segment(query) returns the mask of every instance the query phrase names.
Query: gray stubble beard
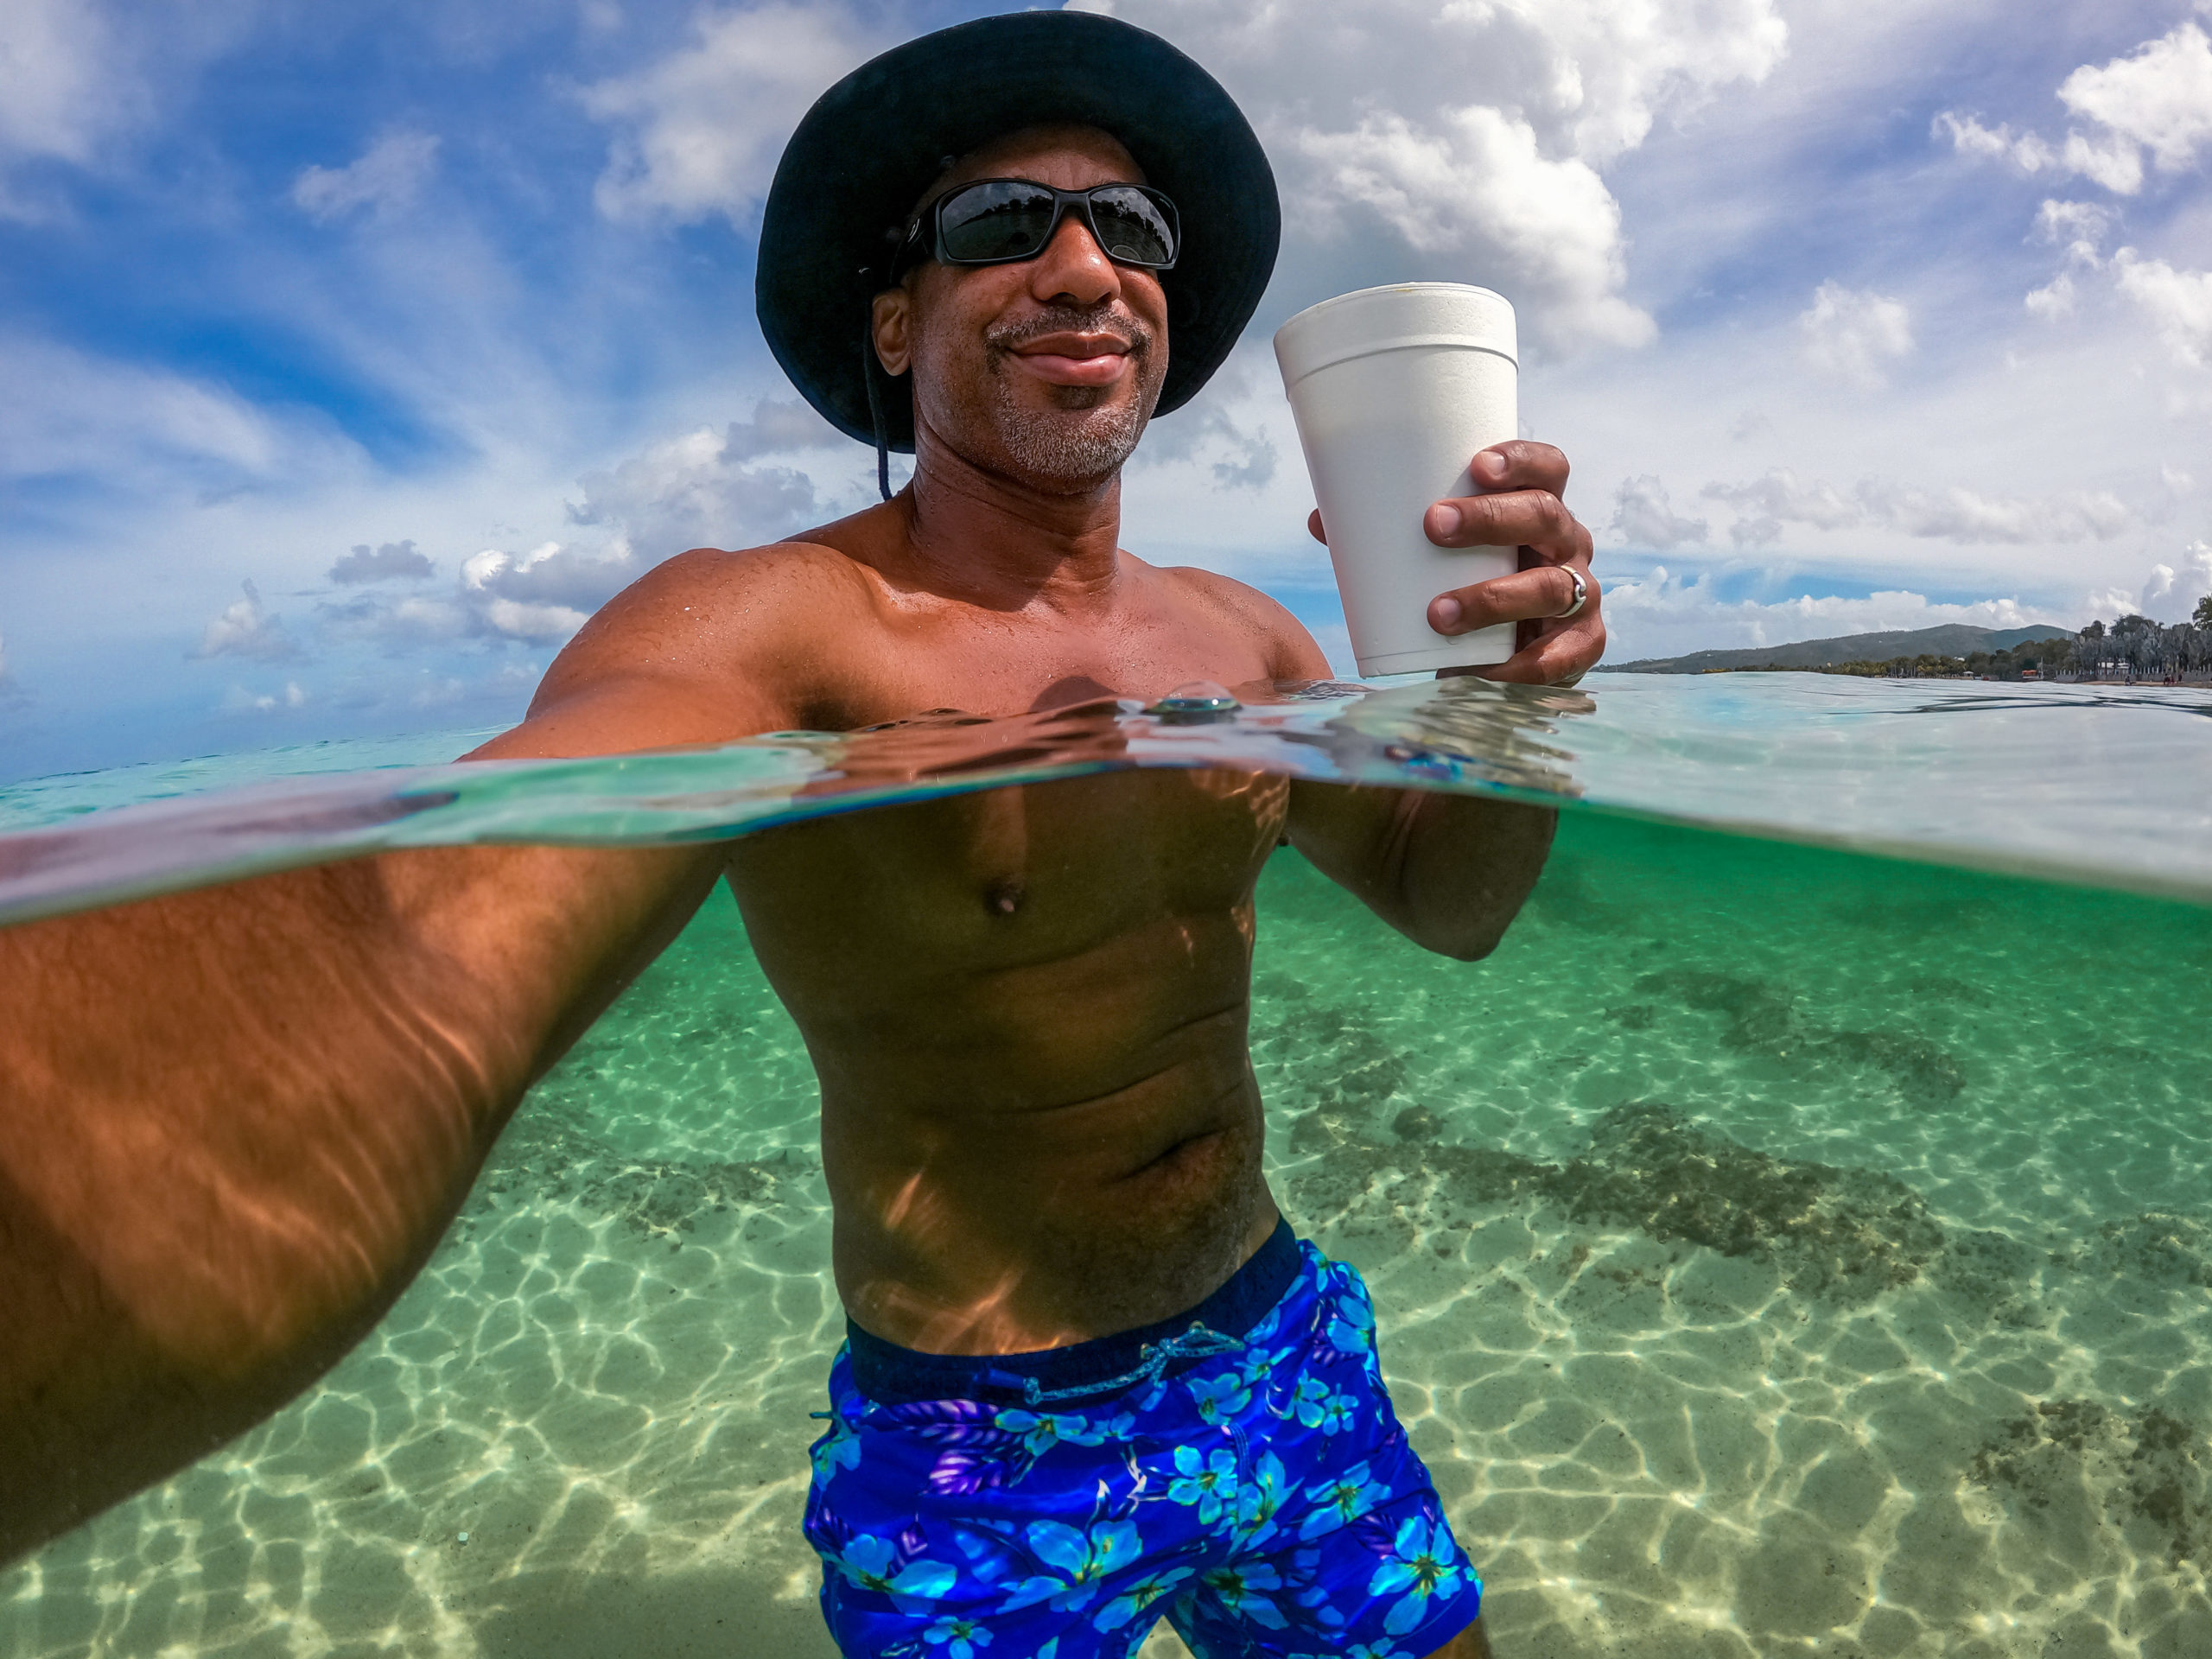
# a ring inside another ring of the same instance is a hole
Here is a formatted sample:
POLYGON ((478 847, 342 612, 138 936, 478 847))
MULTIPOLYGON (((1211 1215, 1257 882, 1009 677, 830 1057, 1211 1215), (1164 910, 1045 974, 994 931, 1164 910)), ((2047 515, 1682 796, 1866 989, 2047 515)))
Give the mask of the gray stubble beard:
POLYGON ((1136 447, 1157 400, 1158 385, 1150 383, 1153 340, 1150 331, 1133 319, 1122 320, 1132 333, 1129 354, 1139 386, 1137 397, 1101 407, 1099 389, 1064 387, 1062 408, 1070 416, 1088 410, 1089 418, 1069 421, 1039 416, 1018 406, 1005 361, 1020 340, 1052 331, 1078 319, 1058 316, 1032 320, 1029 325, 989 340, 993 424, 1009 459, 1024 473, 1040 481, 1078 489, 1100 485, 1119 472, 1136 447))

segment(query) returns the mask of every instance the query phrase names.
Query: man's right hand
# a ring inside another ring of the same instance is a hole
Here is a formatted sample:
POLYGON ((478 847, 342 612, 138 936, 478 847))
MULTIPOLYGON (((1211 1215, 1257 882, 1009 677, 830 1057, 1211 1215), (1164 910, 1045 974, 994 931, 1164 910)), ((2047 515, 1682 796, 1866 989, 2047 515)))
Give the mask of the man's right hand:
MULTIPOLYGON (((1436 502, 1427 510, 1423 523, 1427 537, 1439 547, 1514 547, 1519 551, 1518 571, 1440 594, 1430 601, 1427 619, 1433 632, 1449 638, 1509 622, 1516 625, 1516 651, 1507 662, 1487 667, 1442 671, 1514 683, 1572 686, 1600 659, 1605 645, 1599 585, 1591 572, 1592 541, 1589 532, 1562 503, 1570 468, 1565 454, 1551 445, 1517 440, 1484 449, 1470 464, 1482 493, 1436 502), (1571 617, 1562 614, 1574 606, 1579 576, 1583 601, 1571 617)), ((1309 516, 1308 529, 1317 540, 1326 541, 1319 510, 1309 516)))

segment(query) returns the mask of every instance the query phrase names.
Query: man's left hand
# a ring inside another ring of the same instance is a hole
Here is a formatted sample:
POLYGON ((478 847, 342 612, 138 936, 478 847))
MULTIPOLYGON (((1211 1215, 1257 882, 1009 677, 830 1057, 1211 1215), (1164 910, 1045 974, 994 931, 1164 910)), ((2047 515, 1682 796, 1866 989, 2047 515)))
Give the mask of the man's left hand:
MULTIPOLYGON (((1440 634, 1454 636, 1507 622, 1516 624, 1516 652, 1508 661, 1495 665, 1441 671, 1524 683, 1572 684, 1599 661, 1605 643, 1599 584, 1591 573, 1592 537, 1560 500, 1570 472, 1567 457, 1554 446, 1529 441, 1511 441, 1484 450, 1473 458, 1471 471, 1484 493, 1440 501, 1428 508, 1423 524, 1429 541, 1444 547, 1514 546, 1519 550, 1518 571, 1440 594, 1428 605, 1427 623, 1440 634), (1574 602, 1576 588, 1573 573, 1580 575, 1586 597, 1574 616, 1560 617, 1574 602)), ((1318 539, 1322 534, 1318 511, 1308 523, 1318 539)))

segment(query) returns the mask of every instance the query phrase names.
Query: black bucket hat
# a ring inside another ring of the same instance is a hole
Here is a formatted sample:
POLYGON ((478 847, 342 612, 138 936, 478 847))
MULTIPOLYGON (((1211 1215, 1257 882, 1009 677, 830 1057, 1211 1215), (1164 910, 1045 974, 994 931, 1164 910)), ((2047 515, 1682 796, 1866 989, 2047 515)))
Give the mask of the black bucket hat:
POLYGON ((883 287, 897 233, 945 160, 1033 124, 1084 124, 1110 132, 1179 209, 1185 240, 1175 267, 1161 276, 1172 321, 1168 366, 1155 414, 1166 414, 1190 400, 1223 362, 1256 307, 1271 273, 1280 239, 1280 206, 1272 170, 1251 127, 1220 84, 1162 38, 1114 18, 1086 13, 1039 11, 992 16, 933 32, 877 57, 831 87, 802 119, 782 156, 764 209, 756 279, 758 317, 769 347, 801 395, 841 431, 871 445, 877 441, 870 393, 878 400, 887 447, 911 453, 914 442, 910 379, 883 375, 870 345, 870 301, 883 287))

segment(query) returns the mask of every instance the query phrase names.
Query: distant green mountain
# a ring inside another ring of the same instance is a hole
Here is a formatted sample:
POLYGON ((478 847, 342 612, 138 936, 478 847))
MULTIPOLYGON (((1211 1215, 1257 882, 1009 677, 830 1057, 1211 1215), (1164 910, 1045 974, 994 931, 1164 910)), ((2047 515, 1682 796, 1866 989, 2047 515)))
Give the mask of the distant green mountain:
POLYGON ((2025 642, 2070 638, 2073 631, 2049 626, 1995 630, 1961 625, 1946 625, 1918 630, 1880 632, 1764 647, 1703 651, 1676 658, 1600 664, 1599 671, 1680 674, 1772 666, 1812 670, 1851 662, 1884 662, 1923 655, 1963 657, 1975 651, 1996 652, 2025 642))

